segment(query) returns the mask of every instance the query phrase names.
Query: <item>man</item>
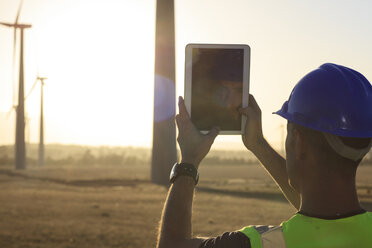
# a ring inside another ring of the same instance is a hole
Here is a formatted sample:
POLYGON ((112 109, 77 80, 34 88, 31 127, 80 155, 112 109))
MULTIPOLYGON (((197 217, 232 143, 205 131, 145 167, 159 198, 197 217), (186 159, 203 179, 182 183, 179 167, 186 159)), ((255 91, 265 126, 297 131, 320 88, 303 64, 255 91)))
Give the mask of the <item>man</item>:
POLYGON ((171 179, 172 183, 163 212, 158 243, 159 248, 170 247, 229 247, 233 248, 282 247, 372 247, 372 213, 364 210, 359 204, 355 184, 356 168, 372 146, 372 86, 363 75, 347 67, 328 63, 309 73, 296 84, 289 98, 280 111, 274 112, 287 120, 286 160, 272 149, 262 134, 261 111, 254 98, 250 95, 249 106, 239 111, 247 117, 245 131, 242 137, 244 145, 254 153, 278 185, 291 204, 300 211, 277 227, 267 226, 248 226, 239 231, 227 233, 215 238, 200 238, 192 236, 191 217, 194 188, 198 180, 196 171, 201 161, 205 157, 218 133, 218 128, 214 128, 206 135, 201 135, 191 122, 182 98, 179 99, 179 114, 176 119, 179 132, 178 141, 182 153, 181 163, 175 165, 171 179))

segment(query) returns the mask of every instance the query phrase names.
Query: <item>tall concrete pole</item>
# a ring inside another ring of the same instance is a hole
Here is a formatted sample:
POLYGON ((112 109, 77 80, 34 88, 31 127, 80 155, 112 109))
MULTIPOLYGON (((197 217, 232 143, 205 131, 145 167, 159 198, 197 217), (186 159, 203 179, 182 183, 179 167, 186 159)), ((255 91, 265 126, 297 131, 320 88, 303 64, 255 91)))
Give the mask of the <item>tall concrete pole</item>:
POLYGON ((40 115, 40 128, 39 147, 39 156, 38 163, 39 161, 39 166, 43 166, 44 164, 44 124, 43 105, 43 95, 44 79, 42 78, 40 79, 41 85, 41 90, 40 115))
POLYGON ((24 106, 24 82, 23 59, 23 33, 24 29, 22 27, 20 30, 21 34, 20 49, 20 55, 19 88, 18 101, 18 105, 16 109, 16 124, 15 147, 15 169, 26 169, 26 158, 25 135, 25 129, 24 106))
POLYGON ((154 105, 153 139, 152 150, 152 156, 151 179, 153 183, 164 185, 169 185, 169 174, 172 166, 177 161, 176 138, 176 133, 174 117, 175 115, 175 38, 174 15, 174 0, 157 0, 156 13, 155 55, 155 70, 154 105))

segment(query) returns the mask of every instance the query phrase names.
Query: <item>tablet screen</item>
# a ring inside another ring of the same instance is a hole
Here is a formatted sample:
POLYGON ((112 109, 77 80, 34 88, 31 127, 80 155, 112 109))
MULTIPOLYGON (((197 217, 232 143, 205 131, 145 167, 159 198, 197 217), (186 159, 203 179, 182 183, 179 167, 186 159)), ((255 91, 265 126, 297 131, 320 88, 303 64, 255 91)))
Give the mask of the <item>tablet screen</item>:
POLYGON ((241 114, 237 111, 242 105, 244 49, 225 49, 203 48, 192 48, 192 66, 191 119, 195 126, 200 130, 210 130, 213 126, 217 126, 222 130, 241 130, 241 114))

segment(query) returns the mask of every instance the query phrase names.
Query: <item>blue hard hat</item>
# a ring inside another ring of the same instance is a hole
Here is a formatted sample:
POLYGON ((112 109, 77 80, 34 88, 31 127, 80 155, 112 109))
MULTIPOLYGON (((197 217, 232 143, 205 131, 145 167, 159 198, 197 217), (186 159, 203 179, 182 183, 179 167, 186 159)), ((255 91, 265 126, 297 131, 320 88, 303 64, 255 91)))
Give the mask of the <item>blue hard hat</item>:
POLYGON ((285 102, 280 110, 273 113, 281 116, 289 121, 308 128, 327 133, 333 134, 338 136, 351 137, 368 138, 372 137, 372 84, 360 73, 347 67, 330 63, 326 63, 304 76, 296 85, 292 91, 288 101, 285 102))

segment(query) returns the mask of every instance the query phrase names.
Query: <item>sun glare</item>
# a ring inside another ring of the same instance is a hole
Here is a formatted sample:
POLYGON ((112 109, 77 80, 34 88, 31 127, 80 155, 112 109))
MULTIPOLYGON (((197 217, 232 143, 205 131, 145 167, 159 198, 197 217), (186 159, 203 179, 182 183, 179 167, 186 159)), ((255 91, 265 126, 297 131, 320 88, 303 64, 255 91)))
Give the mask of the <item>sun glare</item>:
MULTIPOLYGON (((48 17, 46 22, 39 20, 39 25, 35 25, 28 38, 37 45, 38 71, 43 76, 48 77, 45 88, 45 114, 48 142, 79 143, 95 145, 100 144, 118 145, 127 144, 146 146, 150 146, 152 127, 153 93, 154 34, 154 6, 127 3, 122 1, 77 1, 72 4, 60 3, 62 8, 57 10, 48 17)), ((32 129, 37 130, 38 123, 39 105, 38 93, 34 93, 27 104, 28 113, 32 119, 32 129)), ((31 141, 36 142, 38 133, 34 132, 31 136, 31 141)), ((31 87, 32 73, 31 71, 26 89, 31 87)), ((29 50, 36 49, 29 46, 29 50)))

